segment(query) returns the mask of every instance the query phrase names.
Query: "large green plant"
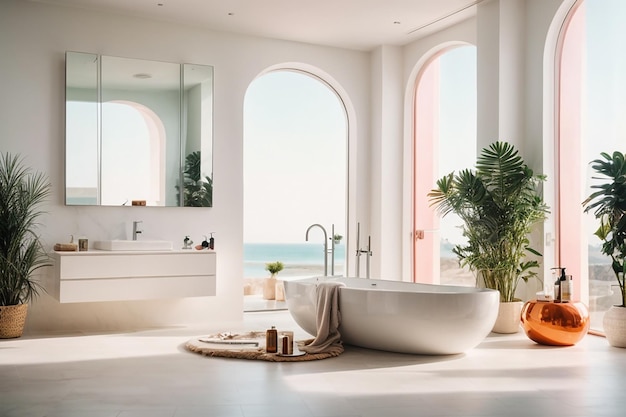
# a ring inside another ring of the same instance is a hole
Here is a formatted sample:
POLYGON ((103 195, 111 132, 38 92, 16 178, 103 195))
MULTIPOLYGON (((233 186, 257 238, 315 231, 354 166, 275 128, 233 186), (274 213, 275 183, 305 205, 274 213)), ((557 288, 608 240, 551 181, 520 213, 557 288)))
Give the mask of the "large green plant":
POLYGON ((602 253, 609 256, 612 261, 612 269, 619 284, 622 302, 621 306, 626 308, 626 291, 625 284, 626 266, 624 261, 626 256, 626 155, 617 151, 610 155, 606 153, 601 153, 602 159, 596 159, 591 162, 592 169, 602 176, 592 178, 605 180, 600 184, 591 185, 591 189, 597 189, 583 203, 586 212, 593 211, 596 218, 600 220, 600 224, 595 234, 604 242, 601 249, 602 253))
POLYGON ((541 175, 536 175, 525 163, 514 146, 505 142, 496 142, 482 150, 477 160, 476 170, 466 169, 448 174, 437 181, 437 188, 432 190, 428 195, 432 206, 436 207, 441 217, 454 212, 463 222, 462 231, 467 240, 467 245, 458 245, 453 249, 462 266, 467 266, 482 278, 486 287, 499 290, 501 302, 509 302, 515 300, 515 293, 520 279, 526 280, 537 275, 536 269, 539 265, 537 261, 525 259, 529 252, 538 256, 542 255, 530 247, 528 236, 534 223, 545 219, 548 208, 540 195, 540 185, 546 178, 541 175))
POLYGON ((35 231, 38 217, 43 213, 39 209, 40 204, 50 195, 50 184, 45 176, 40 173, 32 173, 30 169, 25 167, 22 158, 8 154, 0 155, 0 305, 5 306, 26 303, 38 294, 39 285, 33 278, 33 272, 41 267, 50 265, 50 260, 43 248, 35 231))

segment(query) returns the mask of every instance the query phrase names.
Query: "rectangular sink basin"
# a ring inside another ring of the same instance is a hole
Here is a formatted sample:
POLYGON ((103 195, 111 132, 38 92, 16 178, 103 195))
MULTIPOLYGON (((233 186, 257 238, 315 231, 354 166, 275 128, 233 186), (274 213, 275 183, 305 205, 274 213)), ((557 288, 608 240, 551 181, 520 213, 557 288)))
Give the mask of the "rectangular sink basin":
POLYGON ((95 249, 111 251, 149 251, 172 250, 173 248, 172 242, 168 241, 156 240, 106 240, 104 241, 94 241, 94 247, 95 249))

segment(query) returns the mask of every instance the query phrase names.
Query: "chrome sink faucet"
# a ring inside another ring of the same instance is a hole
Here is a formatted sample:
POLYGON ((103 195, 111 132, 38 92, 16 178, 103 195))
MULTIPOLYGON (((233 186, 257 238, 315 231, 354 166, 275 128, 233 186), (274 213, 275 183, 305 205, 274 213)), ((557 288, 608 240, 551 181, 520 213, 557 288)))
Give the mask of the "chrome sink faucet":
POLYGON ((310 240, 308 238, 309 232, 312 228, 317 227, 318 227, 323 231, 324 237, 324 276, 328 276, 328 237, 327 233, 325 229, 322 225, 318 224, 311 224, 313 225, 309 226, 306 232, 305 239, 306 241, 310 240))
POLYGON ((142 223, 142 221, 133 221, 133 227, 132 240, 137 240, 137 235, 142 233, 143 230, 139 227, 142 223))

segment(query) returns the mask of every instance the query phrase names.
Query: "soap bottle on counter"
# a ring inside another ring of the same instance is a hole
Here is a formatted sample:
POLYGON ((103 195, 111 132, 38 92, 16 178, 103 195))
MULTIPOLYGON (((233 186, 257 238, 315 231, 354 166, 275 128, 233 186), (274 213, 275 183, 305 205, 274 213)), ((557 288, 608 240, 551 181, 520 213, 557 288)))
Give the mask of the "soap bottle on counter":
POLYGON ((266 331, 266 353, 277 353, 278 351, 278 334, 276 329, 275 326, 270 327, 272 328, 266 331))
POLYGON ((564 275, 564 277, 561 277, 561 302, 566 303, 570 301, 571 301, 572 283, 572 276, 570 275, 564 275))
POLYGON ((559 270, 561 274, 557 274, 556 279, 554 283, 554 302, 561 302, 561 285, 560 287, 561 280, 561 276, 565 276, 565 268, 557 267, 551 269, 554 270, 559 270))
POLYGON ((555 294, 554 301, 558 303, 568 303, 571 299, 571 275, 566 275, 566 267, 557 267, 551 269, 556 270, 560 270, 560 273, 557 277, 555 284, 555 288, 554 292, 555 294))

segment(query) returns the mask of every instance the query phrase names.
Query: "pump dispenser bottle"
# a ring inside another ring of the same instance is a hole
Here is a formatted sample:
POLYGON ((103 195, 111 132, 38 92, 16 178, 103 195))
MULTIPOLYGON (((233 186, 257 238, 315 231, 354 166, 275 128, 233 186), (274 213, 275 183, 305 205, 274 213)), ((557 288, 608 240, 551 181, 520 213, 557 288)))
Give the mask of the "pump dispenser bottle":
POLYGON ((554 301, 559 303, 564 302, 569 302, 571 299, 571 276, 566 276, 566 267, 557 267, 551 269, 556 270, 560 270, 560 274, 556 277, 554 293, 555 294, 554 301))

